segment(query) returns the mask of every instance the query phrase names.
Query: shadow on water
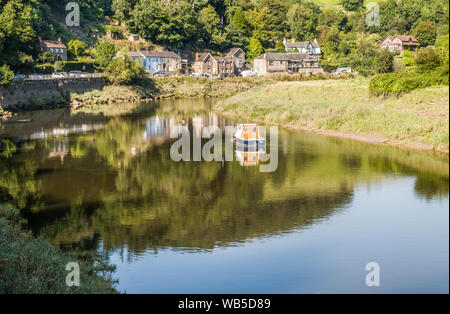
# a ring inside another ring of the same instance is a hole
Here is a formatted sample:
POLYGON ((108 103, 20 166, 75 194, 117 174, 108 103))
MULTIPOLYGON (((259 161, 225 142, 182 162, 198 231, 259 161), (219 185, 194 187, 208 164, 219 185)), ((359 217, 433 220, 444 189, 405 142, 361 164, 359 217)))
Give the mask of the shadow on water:
POLYGON ((211 112, 212 101, 182 100, 166 102, 124 106, 107 115, 94 112, 72 113, 64 109, 46 112, 24 113, 14 118, 27 123, 16 123, 12 120, 1 126, 0 179, 0 202, 9 203, 23 210, 34 233, 41 235, 62 246, 69 247, 98 248, 100 244, 107 250, 126 246, 130 252, 137 253, 164 248, 184 250, 209 250, 217 246, 231 246, 253 238, 274 236, 311 226, 343 210, 353 201, 354 189, 360 185, 377 184, 396 177, 415 177, 415 194, 423 199, 447 198, 449 190, 448 157, 432 155, 428 153, 404 150, 294 132, 280 131, 278 170, 274 173, 260 173, 257 167, 243 167, 237 162, 173 162, 170 157, 170 130, 181 123, 188 124, 193 134, 202 126, 216 125, 222 128, 234 123, 211 112))

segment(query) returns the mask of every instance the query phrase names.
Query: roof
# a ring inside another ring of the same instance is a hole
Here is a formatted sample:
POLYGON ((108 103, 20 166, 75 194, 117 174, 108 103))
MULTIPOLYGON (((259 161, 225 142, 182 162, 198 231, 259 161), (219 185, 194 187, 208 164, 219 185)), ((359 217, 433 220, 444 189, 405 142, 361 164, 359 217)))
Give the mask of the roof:
POLYGON ((228 53, 228 55, 233 55, 240 50, 241 51, 244 53, 245 56, 245 52, 240 48, 231 48, 228 53))
POLYGON ((169 51, 163 51, 159 52, 153 51, 139 51, 135 52, 128 52, 128 56, 133 57, 146 57, 165 58, 174 58, 176 59, 180 58, 176 53, 169 51))
MULTIPOLYGON (((302 61, 306 59, 311 59, 311 55, 299 53, 266 53, 262 55, 261 55, 254 59, 263 59, 269 61, 302 61)), ((312 58, 312 59, 316 60, 318 58, 312 58)))
POLYGON ((39 43, 42 46, 50 48, 67 48, 66 45, 59 41, 51 40, 40 40, 39 43))
POLYGON ((217 60, 219 62, 231 62, 234 61, 230 58, 226 57, 221 57, 213 56, 213 58, 217 60))
POLYGON ((408 35, 397 35, 393 36, 389 36, 384 40, 382 44, 389 43, 392 45, 394 43, 390 43, 396 38, 398 38, 402 43, 403 44, 415 45, 419 45, 418 41, 417 40, 414 36, 408 35))
POLYGON ((308 45, 311 44, 313 48, 320 48, 319 44, 315 42, 307 41, 305 42, 286 42, 285 44, 287 48, 307 48, 308 45))

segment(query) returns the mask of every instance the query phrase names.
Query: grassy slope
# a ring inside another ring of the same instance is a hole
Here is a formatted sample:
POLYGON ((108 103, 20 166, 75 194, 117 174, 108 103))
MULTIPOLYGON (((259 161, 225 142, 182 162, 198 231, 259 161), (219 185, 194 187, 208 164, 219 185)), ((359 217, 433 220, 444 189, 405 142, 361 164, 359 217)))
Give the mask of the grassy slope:
POLYGON ((411 146, 424 149, 432 148, 448 152, 449 144, 449 94, 448 87, 435 87, 418 90, 398 98, 393 97, 384 99, 369 96, 368 80, 357 80, 339 81, 330 80, 326 81, 291 82, 279 83, 241 93, 219 103, 215 108, 227 115, 236 116, 250 120, 257 121, 332 135, 344 136, 352 134, 355 139, 411 146))

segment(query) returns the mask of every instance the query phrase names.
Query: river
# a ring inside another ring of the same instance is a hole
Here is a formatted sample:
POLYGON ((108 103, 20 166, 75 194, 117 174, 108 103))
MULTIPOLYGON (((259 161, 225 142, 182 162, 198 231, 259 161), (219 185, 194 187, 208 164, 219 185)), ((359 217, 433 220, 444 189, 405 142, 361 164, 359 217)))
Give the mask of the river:
POLYGON ((173 161, 169 152, 176 139, 170 137, 170 131, 180 125, 188 127, 191 137, 198 137, 205 126, 234 126, 238 121, 231 121, 211 111, 213 100, 178 100, 155 103, 122 105, 107 113, 60 110, 22 113, 0 125, 0 201, 22 209, 32 231, 64 249, 95 249, 117 266, 118 290, 131 293, 449 293, 449 156, 370 144, 279 129, 277 146, 269 142, 266 153, 277 152, 277 166, 275 172, 261 172, 264 152, 234 152, 234 161, 173 161), (376 263, 380 285, 367 286, 366 278, 373 269, 365 269, 370 262, 376 263))

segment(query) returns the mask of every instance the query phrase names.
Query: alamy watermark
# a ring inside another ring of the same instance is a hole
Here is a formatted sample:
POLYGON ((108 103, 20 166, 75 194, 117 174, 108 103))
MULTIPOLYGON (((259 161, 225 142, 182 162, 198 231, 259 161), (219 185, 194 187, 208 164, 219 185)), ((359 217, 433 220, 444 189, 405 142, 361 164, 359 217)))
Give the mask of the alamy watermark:
POLYGON ((380 267, 378 263, 374 262, 370 262, 366 264, 365 270, 368 271, 368 272, 365 278, 365 282, 368 287, 379 287, 380 285, 380 267))
POLYGON ((80 7, 78 3, 74 2, 69 2, 68 4, 67 2, 65 9, 66 11, 70 11, 67 15, 65 21, 66 25, 70 27, 76 27, 80 26, 80 7))
POLYGON ((69 287, 79 287, 80 285, 80 268, 78 263, 74 262, 71 262, 66 265, 66 271, 70 271, 69 272, 66 277, 66 285, 69 287))
POLYGON ((380 26, 380 8, 377 2, 369 2, 366 7, 367 12, 365 21, 367 26, 380 26))

